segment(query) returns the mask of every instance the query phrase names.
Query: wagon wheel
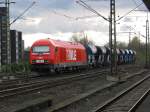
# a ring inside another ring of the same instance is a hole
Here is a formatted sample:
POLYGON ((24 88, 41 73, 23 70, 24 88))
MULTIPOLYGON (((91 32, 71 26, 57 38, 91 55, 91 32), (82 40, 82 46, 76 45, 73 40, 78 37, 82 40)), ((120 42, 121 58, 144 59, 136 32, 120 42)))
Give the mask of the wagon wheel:
POLYGON ((58 68, 56 68, 55 71, 58 75, 59 74, 61 73, 61 70, 58 68))

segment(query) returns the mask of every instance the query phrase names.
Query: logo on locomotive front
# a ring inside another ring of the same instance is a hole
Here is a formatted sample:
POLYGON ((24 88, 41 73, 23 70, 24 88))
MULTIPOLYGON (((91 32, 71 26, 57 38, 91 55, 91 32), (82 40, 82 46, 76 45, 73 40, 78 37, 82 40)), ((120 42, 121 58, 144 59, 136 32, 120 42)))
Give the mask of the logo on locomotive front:
POLYGON ((69 60, 76 60, 76 50, 72 49, 66 49, 66 59, 69 60))

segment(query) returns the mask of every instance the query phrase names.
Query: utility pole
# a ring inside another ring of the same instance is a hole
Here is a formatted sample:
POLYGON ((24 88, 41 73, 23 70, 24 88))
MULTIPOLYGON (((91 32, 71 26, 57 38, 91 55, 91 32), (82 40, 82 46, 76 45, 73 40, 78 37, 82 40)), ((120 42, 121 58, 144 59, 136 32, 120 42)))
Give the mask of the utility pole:
POLYGON ((150 56, 148 57, 149 52, 148 54, 149 46, 149 21, 148 16, 148 12, 147 10, 147 14, 146 27, 146 40, 145 51, 146 49, 145 53, 146 51, 145 56, 145 68, 149 68, 148 67, 150 63, 150 61, 149 63, 150 59, 147 58, 150 58, 150 56))
MULTIPOLYGON (((112 56, 113 58, 112 53, 112 46, 113 48, 112 41, 112 18, 110 15, 109 20, 109 40, 110 54, 110 75, 114 74, 113 73, 113 59, 112 56)), ((110 14, 111 15, 111 11, 110 14)))
POLYGON ((131 30, 130 28, 129 35, 129 40, 128 47, 130 50, 131 45, 130 47, 131 39, 131 30))
POLYGON ((117 55, 116 50, 116 14, 115 3, 116 1, 115 0, 111 0, 111 5, 110 3, 111 7, 110 9, 111 9, 110 13, 111 11, 111 32, 113 43, 114 44, 110 47, 113 48, 114 54, 115 55, 111 58, 115 58, 113 59, 114 61, 114 68, 115 66, 114 70, 114 74, 111 75, 117 75, 117 57, 116 53, 117 55))
POLYGON ((149 30, 149 20, 148 23, 148 36, 147 34, 148 38, 148 48, 149 60, 149 67, 150 65, 150 43, 149 30))
MULTIPOLYGON (((134 33, 135 35, 135 32, 131 32, 132 30, 136 31, 134 27, 130 26, 129 27, 129 36, 128 45, 128 49, 132 48, 131 47, 131 33, 134 33)), ((139 49, 140 47, 140 42, 139 44, 139 49)), ((139 39, 140 41, 140 37, 139 35, 139 39)), ((140 31, 139 34, 140 36, 140 31)))
POLYGON ((145 54, 146 52, 145 57, 145 68, 149 67, 147 66, 148 62, 147 64, 148 58, 147 60, 148 55, 147 52, 148 48, 147 43, 148 37, 147 33, 148 29, 147 27, 148 23, 148 20, 146 20, 146 38, 145 42, 146 40, 145 51, 146 49, 145 54))
MULTIPOLYGON (((138 11, 142 11, 147 12, 146 26, 146 33, 145 46, 145 68, 148 68, 150 65, 150 52, 149 54, 150 50, 149 52, 150 48, 150 44, 149 37, 149 19, 148 15, 149 11, 147 10, 136 10, 138 11)), ((139 46, 140 46, 140 45, 139 44, 139 46)))
POLYGON ((141 33, 139 31, 139 50, 141 47, 141 43, 140 39, 141 37, 141 33))
POLYGON ((128 45, 128 49, 130 49, 131 45, 131 33, 135 33, 136 32, 131 32, 134 28, 133 29, 130 25, 129 30, 129 36, 128 45))
POLYGON ((147 12, 147 26, 146 24, 147 28, 147 41, 148 41, 147 45, 148 49, 147 47, 148 51, 148 55, 147 53, 148 57, 148 66, 150 66, 150 55, 149 51, 150 53, 149 49, 150 51, 150 47, 149 34, 149 23, 148 10, 147 12))
POLYGON ((109 39, 110 43, 109 41, 110 48, 111 62, 110 70, 110 74, 107 78, 107 80, 115 81, 119 81, 120 79, 120 77, 118 77, 117 70, 117 52, 116 47, 117 49, 116 38, 116 15, 115 2, 117 1, 113 0, 110 0, 110 14, 109 23, 110 21, 109 26, 110 24, 109 29, 109 37, 110 35, 109 39))

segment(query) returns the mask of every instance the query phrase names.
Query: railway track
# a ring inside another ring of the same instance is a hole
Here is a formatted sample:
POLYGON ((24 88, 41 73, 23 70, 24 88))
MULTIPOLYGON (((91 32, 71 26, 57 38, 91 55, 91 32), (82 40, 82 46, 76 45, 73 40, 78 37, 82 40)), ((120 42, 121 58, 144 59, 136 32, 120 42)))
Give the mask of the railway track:
POLYGON ((49 88, 65 84, 69 83, 73 81, 76 81, 88 78, 99 76, 101 74, 106 73, 106 70, 104 70, 102 71, 90 72, 85 74, 81 74, 73 76, 62 78, 58 80, 49 80, 41 81, 26 83, 19 85, 18 86, 18 87, 11 88, 2 90, 0 92, 0 99, 2 99, 13 96, 21 94, 23 94, 34 91, 46 88, 49 88))
MULTIPOLYGON (((28 84, 33 84, 29 82, 38 82, 42 80, 43 82, 45 77, 46 81, 48 77, 49 78, 55 78, 67 76, 72 75, 70 72, 64 75, 61 75, 61 76, 57 74, 53 74, 52 76, 47 76, 41 77, 39 74, 35 73, 33 74, 37 74, 32 76, 33 75, 24 75, 19 78, 14 79, 10 80, 7 80, 0 83, 0 90, 8 89, 18 87, 24 84, 25 86, 28 82, 28 84)), ((122 68, 131 68, 134 66, 128 66, 122 65, 121 69, 122 68)), ((100 69, 103 71, 104 70, 109 71, 107 70, 109 69, 105 68, 100 69)), ((90 73, 92 71, 91 69, 90 73)), ((83 71, 86 72, 88 71, 83 71)), ((96 68, 95 70, 97 70, 96 68)), ((12 74, 11 76, 13 76, 12 74)), ((78 72, 77 73, 78 75, 78 72)))
MULTIPOLYGON (((13 96, 25 93, 31 92, 36 90, 48 88, 57 86, 65 84, 73 81, 77 81, 85 78, 90 78, 95 76, 97 78, 96 76, 100 76, 99 75, 107 72, 105 69, 104 71, 100 71, 92 72, 85 74, 81 74, 76 76, 72 76, 68 78, 66 78, 59 80, 61 82, 57 83, 58 79, 57 81, 55 80, 54 82, 54 80, 50 82, 51 81, 48 81, 49 85, 46 86, 46 85, 40 88, 36 88, 36 86, 32 91, 33 86, 32 88, 27 88, 27 91, 25 88, 23 91, 17 90, 17 93, 13 94, 12 95, 11 92, 7 92, 5 91, 6 93, 4 97, 3 95, 1 99, 9 97, 9 96, 13 96), (96 75, 91 75, 91 74, 95 74, 96 75), (62 81, 65 80, 65 82, 62 81), (52 86, 51 84, 52 82, 52 86), (70 81, 67 81, 68 80, 70 81)), ((47 105, 51 105, 50 102, 53 101, 53 98, 50 97, 50 98, 47 99, 47 98, 42 99, 37 101, 35 101, 31 103, 29 103, 31 102, 27 103, 26 107, 22 107, 22 105, 20 109, 15 108, 17 109, 14 109, 19 111, 12 111, 15 112, 22 112, 22 108, 24 111, 24 109, 31 110, 31 112, 32 112, 32 108, 34 107, 34 109, 41 107, 41 105, 42 105, 46 103, 47 105)), ((108 86, 106 85, 106 88, 108 87, 109 89, 109 86, 113 86, 112 85, 108 85, 108 86)), ((43 109, 46 108, 45 109, 50 106, 46 106, 46 107, 43 107, 43 109)), ((12 94, 13 93, 16 91, 14 89, 14 92, 12 90, 12 94)), ((99 90, 97 89, 97 90, 92 91, 95 92, 99 90)), ((87 94, 87 96, 91 94, 93 94, 91 93, 89 94, 87 94)), ((1 94, 0 92, 0 97, 3 93, 1 94)), ((101 89, 102 89, 101 87, 98 89, 101 89)), ((139 74, 138 72, 137 76, 139 74)), ((80 98, 82 98, 81 96, 80 98)), ((38 110, 36 111, 38 112, 38 110)))
MULTIPOLYGON (((39 73, 33 73, 37 75, 24 75, 19 78, 20 77, 18 77, 14 79, 9 80, 5 80, 0 83, 0 90, 11 88, 17 87, 24 84, 28 83, 30 84, 31 82, 35 82, 44 81, 44 79, 54 79, 59 78, 66 77, 79 74, 79 73, 80 72, 76 72, 72 74, 73 73, 67 72, 63 72, 66 74, 60 74, 62 75, 58 74, 50 74, 50 75, 46 73, 42 73, 38 74, 39 73)), ((82 70, 80 74, 83 73, 82 70)), ((107 69, 103 69, 101 70, 105 70, 107 69)), ((89 71, 90 72, 92 72, 92 70, 89 71)), ((96 69, 95 69, 96 71, 98 70, 96 69)), ((87 71, 84 71, 85 72, 87 72, 87 71)), ((14 75, 9 75, 12 76, 14 75)))
MULTIPOLYGON (((108 89, 118 84, 117 82, 111 82, 107 84, 106 85, 95 88, 85 93, 81 94, 78 95, 72 98, 68 99, 66 99, 66 100, 55 105, 53 105, 45 111, 43 112, 68 112, 73 111, 80 112, 82 110, 84 112, 85 112, 85 110, 79 109, 79 110, 77 109, 76 111, 77 106, 79 106, 83 107, 86 106, 85 108, 87 107, 88 108, 86 104, 86 103, 89 99, 89 102, 92 100, 91 99, 90 97, 93 96, 97 96, 97 94, 98 94, 103 90, 107 89, 110 90, 108 89)), ((129 79, 127 78, 131 78, 131 79, 135 77, 133 76, 137 76, 146 72, 142 72, 140 73, 135 73, 135 74, 131 76, 128 76, 125 78, 129 79)), ((94 106, 96 104, 92 104, 92 101, 91 103, 88 104, 91 106, 92 105, 94 106)), ((88 111, 89 112, 96 112, 95 107, 93 111, 88 111)), ((106 93, 101 93, 104 94, 106 93)), ((135 82, 137 82, 136 80, 135 82)), ((77 107, 79 108, 81 107, 77 107)), ((86 111, 87 112, 87 109, 86 111)))
MULTIPOLYGON (((0 75, 0 81, 1 79, 0 85, 9 85, 9 84, 21 82, 31 80, 29 79, 34 79, 40 77, 42 76, 40 75, 50 75, 46 73, 38 73, 34 72, 29 74, 25 73, 26 74, 19 73, 15 75, 13 74, 0 75), (1 77, 6 77, 4 78, 1 77)), ((139 65, 133 65, 135 66, 131 65, 133 66, 129 65, 122 65, 119 67, 126 69, 131 69, 137 67, 135 68, 139 68, 139 65)), ((57 74, 51 74, 52 78, 54 76, 59 76, 60 78, 60 73, 59 75, 57 74)), ((104 70, 108 69, 108 67, 104 67, 102 68, 98 68, 99 69, 104 70)), ((67 71, 63 73, 67 73, 66 75, 68 75, 69 72, 71 75, 72 73, 73 72, 67 71)), ((91 72, 93 70, 97 70, 97 68, 94 68, 95 69, 90 70, 91 72)), ((83 71, 81 72, 88 72, 85 70, 83 71)), ((76 72, 74 73, 78 73, 80 72, 76 72)), ((89 68, 88 70, 89 72, 89 68)))
MULTIPOLYGON (((18 85, 22 83, 29 82, 31 80, 36 80, 40 79, 40 75, 36 74, 38 75, 32 75, 34 76, 30 75, 26 75, 20 74, 20 76, 18 75, 10 75, 9 77, 13 77, 13 79, 6 78, 8 79, 6 80, 7 79, 3 79, 5 80, 1 79, 0 88, 0 90, 7 88, 10 88, 16 86, 14 85, 18 85)), ((9 76, 5 76, 7 77, 9 76)))
POLYGON ((149 94, 150 92, 150 87, 139 99, 131 108, 128 112, 136 112, 136 111, 139 107, 141 104, 149 94))
POLYGON ((114 112, 134 112, 135 110, 143 99, 144 99, 149 92, 150 90, 150 75, 149 75, 145 77, 144 78, 128 88, 123 91, 119 93, 114 97, 107 101, 102 105, 97 106, 96 108, 89 112, 111 112, 109 111, 114 112))
POLYGON ((41 75, 42 74, 35 73, 38 74, 33 76, 31 75, 32 76, 28 75, 24 75, 20 78, 15 79, 11 80, 4 81, 1 83, 0 84, 0 90, 8 89, 18 87, 22 85, 27 85, 40 82, 41 81, 42 82, 47 81, 51 79, 53 80, 54 78, 54 80, 59 78, 66 77, 70 75, 74 75, 73 74, 67 73, 60 76, 60 74, 53 74, 49 75, 45 73, 41 75))

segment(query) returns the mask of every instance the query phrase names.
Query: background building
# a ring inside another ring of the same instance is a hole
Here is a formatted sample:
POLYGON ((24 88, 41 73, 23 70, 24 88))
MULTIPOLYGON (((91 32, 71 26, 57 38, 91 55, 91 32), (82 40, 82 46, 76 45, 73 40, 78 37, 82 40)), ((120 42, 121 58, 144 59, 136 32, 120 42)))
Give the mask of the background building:
POLYGON ((10 36, 8 35, 9 31, 9 28, 7 28, 8 23, 6 22, 8 22, 7 19, 7 11, 6 7, 0 7, 0 64, 5 65, 5 64, 9 64, 11 59, 10 48, 10 41, 9 43, 10 39, 10 36))
POLYGON ((7 22, 9 22, 7 18, 7 8, 5 7, 0 7, 0 65, 4 65, 12 63, 18 63, 18 62, 23 60, 24 45, 24 41, 22 39, 22 32, 17 31, 15 30, 11 30, 10 32, 10 29, 8 25, 9 23, 7 22))
POLYGON ((11 51, 11 63, 18 63, 23 61, 23 57, 24 53, 23 54, 24 50, 24 41, 22 39, 22 32, 14 30, 11 30, 10 33, 10 37, 11 51))

